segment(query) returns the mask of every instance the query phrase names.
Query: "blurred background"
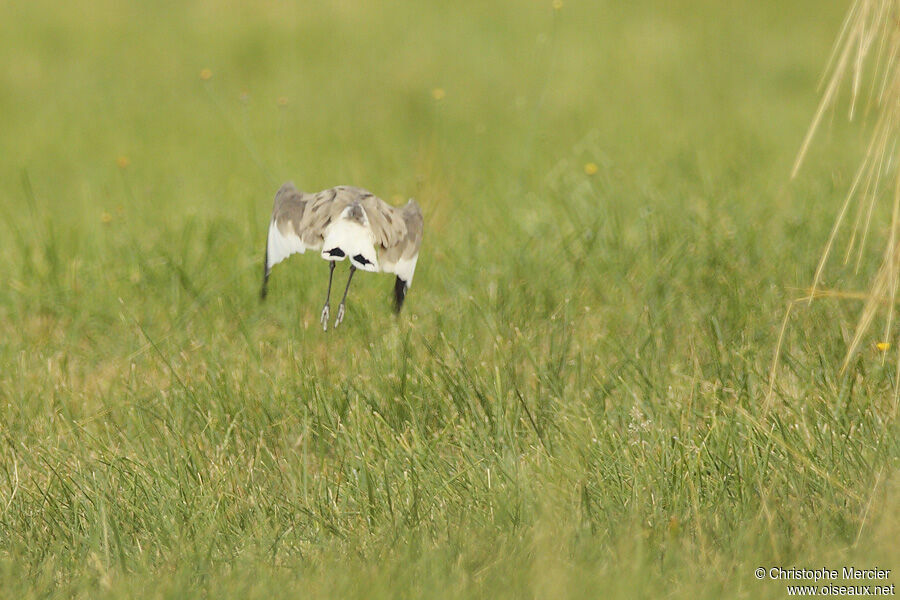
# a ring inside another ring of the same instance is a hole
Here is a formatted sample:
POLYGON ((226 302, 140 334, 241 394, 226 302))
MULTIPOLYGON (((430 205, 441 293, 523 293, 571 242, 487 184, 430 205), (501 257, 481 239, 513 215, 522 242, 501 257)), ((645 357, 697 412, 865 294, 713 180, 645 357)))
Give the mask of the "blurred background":
POLYGON ((816 83, 841 20, 844 3, 791 4, 690 2, 668 3, 539 2, 462 4, 450 8, 392 1, 376 7, 363 3, 156 3, 80 2, 65 5, 36 2, 6 4, 3 28, 4 200, 22 200, 21 177, 27 171, 36 191, 47 203, 65 200, 70 219, 99 208, 159 219, 174 209, 265 220, 266 198, 287 178, 312 191, 343 182, 361 183, 388 198, 435 189, 463 208, 476 191, 493 197, 538 190, 548 172, 578 147, 606 173, 618 169, 654 171, 673 160, 702 173, 714 159, 737 171, 772 169, 773 186, 784 184, 784 164, 795 153, 816 104, 816 83))

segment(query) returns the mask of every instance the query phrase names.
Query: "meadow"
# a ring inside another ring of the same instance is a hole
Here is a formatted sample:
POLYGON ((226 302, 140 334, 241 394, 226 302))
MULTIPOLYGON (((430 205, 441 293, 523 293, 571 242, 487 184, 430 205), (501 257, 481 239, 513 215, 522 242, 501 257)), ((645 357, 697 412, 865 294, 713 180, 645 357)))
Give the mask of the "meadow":
MULTIPOLYGON (((754 577, 756 567, 893 568, 900 575, 900 438, 897 425, 897 346, 874 326, 845 370, 840 370, 862 304, 849 293, 793 306, 770 391, 770 372, 786 308, 807 288, 866 141, 865 111, 851 124, 841 103, 823 126, 797 178, 789 173, 818 102, 818 85, 847 2, 582 1, 320 3, 12 1, 0 11, 0 598, 46 598, 784 598, 786 582, 754 577), (265 238, 274 192, 289 179, 308 192, 343 184, 364 186, 395 205, 414 196, 425 213, 425 235, 415 279, 399 318, 391 313, 392 276, 356 276, 342 326, 324 334, 317 325, 328 277, 326 263, 307 253, 274 267, 267 302, 258 301, 265 238)), ((820 285, 844 292, 865 290, 890 221, 879 205, 859 268, 837 251, 820 285)))

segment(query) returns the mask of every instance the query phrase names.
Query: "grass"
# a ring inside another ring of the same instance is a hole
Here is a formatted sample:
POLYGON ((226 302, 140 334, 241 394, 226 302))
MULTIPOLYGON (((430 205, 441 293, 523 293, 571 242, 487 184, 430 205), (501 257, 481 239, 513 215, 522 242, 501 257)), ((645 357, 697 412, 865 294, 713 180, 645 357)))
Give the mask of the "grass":
MULTIPOLYGON (((808 285, 865 141, 836 117, 793 183, 789 171, 816 106, 815 86, 846 7, 839 3, 563 3, 419 5, 346 2, 327 6, 111 4, 100 1, 65 5, 15 2, 0 8, 0 209, 0 365, 0 591, 16 598, 361 597, 785 597, 785 583, 754 578, 756 566, 899 568, 895 540, 900 531, 895 346, 881 352, 871 332, 845 371, 840 370, 861 304, 848 295, 795 306, 786 330, 772 396, 765 402, 784 310, 808 285), (427 218, 417 277, 399 319, 390 314, 388 276, 357 277, 342 328, 324 335, 317 326, 328 268, 312 256, 296 257, 274 269, 267 303, 257 301, 265 230, 274 191, 290 178, 309 192, 341 183, 364 185, 390 201, 415 195, 427 218)), ((879 267, 878 255, 826 273, 820 288, 859 289, 879 267)), ((869 239, 884 240, 889 232, 877 217, 869 239)))

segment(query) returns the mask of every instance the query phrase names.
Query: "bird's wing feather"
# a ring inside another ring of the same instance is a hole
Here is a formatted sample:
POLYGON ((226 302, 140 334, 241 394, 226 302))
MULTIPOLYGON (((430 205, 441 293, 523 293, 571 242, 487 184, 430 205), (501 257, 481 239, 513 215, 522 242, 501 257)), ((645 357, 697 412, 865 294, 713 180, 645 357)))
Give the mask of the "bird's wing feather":
POLYGON ((407 228, 407 244, 404 250, 404 256, 418 255, 419 249, 421 245, 424 229, 424 220, 421 209, 414 199, 410 199, 407 204, 403 207, 402 212, 407 228))
POLYGON ((294 253, 303 253, 310 246, 303 241, 297 229, 297 225, 302 221, 306 211, 308 202, 306 197, 294 187, 293 183, 286 183, 280 188, 275 197, 272 215, 268 232, 265 264, 267 273, 275 265, 294 253))
POLYGON ((394 273, 408 285, 411 283, 414 272, 423 235, 423 218, 421 210, 417 203, 411 199, 404 207, 391 207, 383 203, 390 211, 391 216, 395 223, 403 224, 388 236, 389 245, 383 246, 379 259, 383 271, 394 273))
POLYGON ((361 200, 367 216, 374 238, 374 243, 385 249, 393 247, 402 242, 407 237, 407 227, 402 214, 402 209, 390 205, 374 195, 368 195, 361 200))
POLYGON ((338 218, 342 210, 349 204, 349 200, 340 192, 340 188, 332 188, 320 192, 312 196, 302 220, 297 227, 298 234, 310 248, 321 248, 324 239, 325 231, 329 224, 338 218))

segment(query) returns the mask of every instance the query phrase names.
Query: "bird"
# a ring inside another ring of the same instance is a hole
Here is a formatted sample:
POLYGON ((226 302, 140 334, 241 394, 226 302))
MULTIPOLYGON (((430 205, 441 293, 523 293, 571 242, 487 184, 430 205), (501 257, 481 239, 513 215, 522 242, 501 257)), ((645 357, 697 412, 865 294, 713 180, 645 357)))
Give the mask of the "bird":
POLYGON ((266 299, 268 282, 272 267, 294 254, 312 250, 320 251, 320 257, 329 262, 329 280, 325 303, 320 318, 323 330, 327 331, 330 314, 330 295, 336 262, 348 259, 350 264, 349 276, 334 324, 335 329, 342 322, 350 283, 356 270, 391 273, 396 276, 393 289, 394 311, 399 314, 413 279, 423 234, 424 219, 420 208, 412 198, 402 207, 393 206, 361 187, 340 186, 313 193, 304 193, 289 182, 281 186, 275 196, 266 245, 263 280, 260 295, 261 301, 266 299))

